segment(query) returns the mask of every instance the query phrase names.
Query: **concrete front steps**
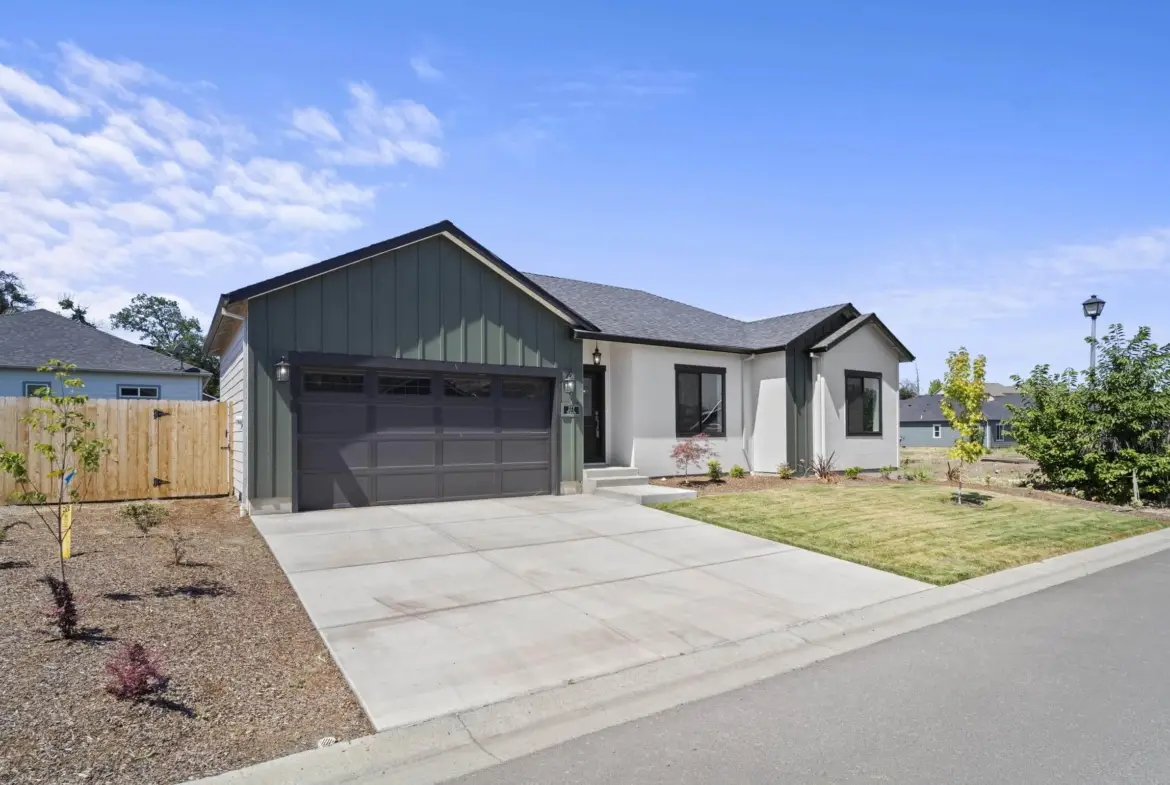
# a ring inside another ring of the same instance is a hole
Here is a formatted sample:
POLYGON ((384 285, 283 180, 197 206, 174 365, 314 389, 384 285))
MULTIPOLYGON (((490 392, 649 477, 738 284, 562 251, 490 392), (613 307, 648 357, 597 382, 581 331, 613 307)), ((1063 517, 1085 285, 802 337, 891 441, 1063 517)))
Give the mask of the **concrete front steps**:
POLYGON ((636 467, 616 467, 605 466, 584 469, 583 492, 628 501, 634 501, 642 505, 696 498, 696 491, 651 485, 648 477, 641 475, 636 467))

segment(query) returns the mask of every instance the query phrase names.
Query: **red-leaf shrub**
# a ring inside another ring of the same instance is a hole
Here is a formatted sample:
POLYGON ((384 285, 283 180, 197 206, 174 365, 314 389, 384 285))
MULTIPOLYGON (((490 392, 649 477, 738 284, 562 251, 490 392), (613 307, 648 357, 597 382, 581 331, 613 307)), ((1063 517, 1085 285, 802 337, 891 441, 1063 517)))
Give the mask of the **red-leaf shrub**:
POLYGON ((689 477, 689 466, 701 466, 703 461, 713 454, 713 449, 706 434, 701 433, 696 436, 681 440, 672 448, 671 457, 678 469, 682 471, 685 477, 689 477))
POLYGON ((170 679, 162 673, 157 658, 140 643, 131 643, 123 646, 106 665, 104 670, 108 678, 106 687, 108 691, 120 700, 140 700, 149 695, 164 692, 170 679))

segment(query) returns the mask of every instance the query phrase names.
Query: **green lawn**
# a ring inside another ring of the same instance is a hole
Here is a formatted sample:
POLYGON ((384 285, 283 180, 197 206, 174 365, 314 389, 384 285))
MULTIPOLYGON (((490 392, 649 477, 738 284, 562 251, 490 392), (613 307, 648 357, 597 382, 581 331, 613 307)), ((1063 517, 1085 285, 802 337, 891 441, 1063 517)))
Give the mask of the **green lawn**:
POLYGON ((787 488, 749 493, 713 495, 655 506, 669 512, 830 555, 930 583, 947 584, 1162 528, 1165 523, 1128 515, 1015 496, 984 494, 985 503, 955 506, 951 489, 925 485, 844 481, 835 485, 795 484, 787 488))

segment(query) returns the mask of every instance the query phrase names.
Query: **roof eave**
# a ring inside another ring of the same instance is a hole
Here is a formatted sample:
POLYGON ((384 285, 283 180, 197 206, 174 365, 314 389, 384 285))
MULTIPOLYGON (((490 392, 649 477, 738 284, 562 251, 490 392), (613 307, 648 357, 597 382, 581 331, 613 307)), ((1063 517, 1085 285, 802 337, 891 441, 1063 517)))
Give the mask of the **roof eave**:
POLYGON ((783 350, 783 346, 766 349, 755 349, 744 347, 709 344, 645 337, 632 336, 595 331, 574 329, 572 337, 583 340, 600 340, 618 343, 625 343, 718 352, 740 354, 752 354, 783 350))

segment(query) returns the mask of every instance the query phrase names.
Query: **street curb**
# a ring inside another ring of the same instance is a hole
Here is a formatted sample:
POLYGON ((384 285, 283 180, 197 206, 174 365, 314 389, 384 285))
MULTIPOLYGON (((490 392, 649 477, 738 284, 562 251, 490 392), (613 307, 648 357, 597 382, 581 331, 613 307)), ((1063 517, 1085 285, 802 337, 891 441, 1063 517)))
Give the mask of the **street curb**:
POLYGON ((1054 586, 1170 548, 1169 528, 942 587, 932 588, 869 606, 816 619, 784 629, 569 684, 323 748, 310 750, 194 782, 198 785, 396 785, 426 785, 445 781, 582 736, 745 686, 884 640, 1054 586))

